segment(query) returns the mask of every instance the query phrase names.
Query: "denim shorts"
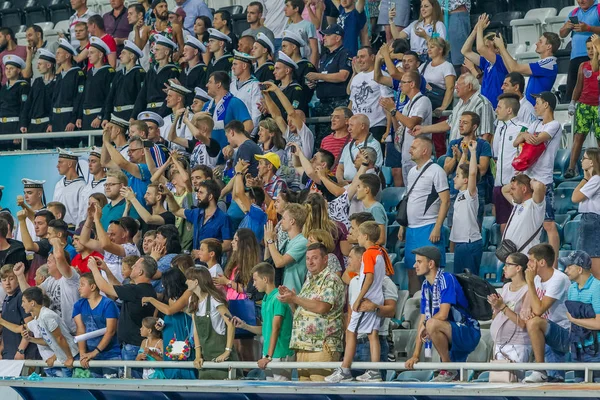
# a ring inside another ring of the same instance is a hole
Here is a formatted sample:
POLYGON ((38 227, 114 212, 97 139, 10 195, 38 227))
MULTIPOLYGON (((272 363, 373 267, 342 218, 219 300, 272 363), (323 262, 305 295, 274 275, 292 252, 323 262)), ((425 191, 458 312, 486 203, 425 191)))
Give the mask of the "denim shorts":
POLYGON ((402 164, 402 155, 395 147, 394 142, 386 142, 386 153, 384 165, 391 168, 401 168, 402 164))
POLYGON ((563 328, 554 322, 547 319, 548 326, 546 330, 545 337, 546 344, 551 350, 559 355, 563 356, 570 351, 570 333, 569 329, 563 328))
POLYGON ((545 217, 545 221, 554 221, 555 219, 554 202, 554 187, 552 183, 547 185, 546 186, 546 193, 545 198, 546 204, 545 217))
POLYGON ((600 225, 600 215, 593 213, 582 213, 578 242, 576 248, 576 249, 586 251, 590 257, 595 258, 600 257, 600 242, 597 237, 597 230, 600 225))
POLYGON ((45 371, 46 376, 56 378, 71 378, 72 376, 72 370, 68 368, 58 367, 53 367, 51 368, 44 368, 44 373, 45 371))

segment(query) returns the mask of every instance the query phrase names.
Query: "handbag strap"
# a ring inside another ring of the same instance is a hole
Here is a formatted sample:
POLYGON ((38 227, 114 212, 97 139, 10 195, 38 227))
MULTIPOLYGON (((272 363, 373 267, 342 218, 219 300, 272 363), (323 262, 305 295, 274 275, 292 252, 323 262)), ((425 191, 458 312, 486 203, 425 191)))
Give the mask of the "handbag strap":
MULTIPOLYGON (((419 92, 409 103, 408 108, 407 117, 410 118, 410 113, 412 109, 412 108, 417 102, 419 100, 424 96, 419 92)), ((403 126, 402 137, 400 143, 400 151, 402 151, 402 149, 405 137, 406 131, 406 127, 403 123, 402 126, 403 126)))
POLYGON ((406 195, 407 200, 408 199, 413 190, 416 185, 416 184, 423 174, 433 163, 433 161, 430 161, 429 163, 425 165, 413 184, 409 190, 406 195))
MULTIPOLYGON (((340 148, 342 149, 336 157, 333 164, 335 166, 339 165, 338 164, 344 149, 350 141, 351 140, 351 136, 352 135, 348 134, 345 139, 343 146, 340 148)), ((351 148, 349 148, 350 155, 351 157, 351 148)))
POLYGON ((520 252, 536 237, 543 227, 543 222, 542 224, 526 242, 518 249, 518 252, 520 252))
MULTIPOLYGON (((521 252, 532 240, 536 237, 543 227, 543 222, 540 226, 528 240, 519 248, 518 248, 517 252, 521 252)), ((502 241, 506 240, 505 239, 506 234, 511 221, 514 215, 517 205, 514 205, 510 216, 503 233, 502 237, 502 241)))

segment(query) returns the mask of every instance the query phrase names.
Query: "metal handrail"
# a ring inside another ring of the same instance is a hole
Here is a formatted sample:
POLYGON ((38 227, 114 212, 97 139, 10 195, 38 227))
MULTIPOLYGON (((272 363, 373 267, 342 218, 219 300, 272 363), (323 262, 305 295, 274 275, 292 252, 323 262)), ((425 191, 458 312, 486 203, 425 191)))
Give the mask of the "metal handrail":
MULTIPOLYGON (((593 376, 592 371, 600 371, 600 363, 497 363, 475 362, 451 362, 447 363, 437 362, 419 362, 414 365, 414 370, 459 370, 460 381, 466 381, 468 377, 468 371, 509 371, 532 370, 561 370, 584 371, 584 382, 592 382, 593 376)), ((129 377, 132 368, 164 368, 195 369, 192 361, 175 362, 171 361, 131 361, 119 360, 103 361, 91 360, 89 364, 90 368, 102 367, 107 368, 124 368, 125 376, 129 377)), ((273 361, 268 364, 268 369, 333 369, 341 366, 341 362, 279 362, 273 361)), ((204 362, 203 369, 224 369, 229 370, 229 379, 235 379, 237 369, 253 369, 258 368, 257 362, 243 362, 226 361, 221 363, 213 362, 204 362)), ((357 362, 352 364, 352 369, 366 369, 404 371, 408 370, 403 362, 357 362)), ((24 367, 48 367, 44 361, 24 360, 24 367)), ((81 367, 80 362, 75 360, 74 367, 81 367)), ((53 367, 65 367, 60 363, 56 362, 53 367)))

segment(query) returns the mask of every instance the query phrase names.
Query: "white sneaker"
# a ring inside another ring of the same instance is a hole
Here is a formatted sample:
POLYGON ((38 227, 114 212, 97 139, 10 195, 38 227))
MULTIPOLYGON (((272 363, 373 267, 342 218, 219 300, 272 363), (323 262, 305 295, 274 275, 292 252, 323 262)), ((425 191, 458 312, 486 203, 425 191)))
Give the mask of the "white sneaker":
POLYGON ((336 368, 332 374, 331 375, 324 378, 325 382, 332 383, 349 382, 353 380, 352 374, 348 373, 344 373, 342 369, 343 368, 336 368))
POLYGON ((524 378, 522 382, 525 383, 543 383, 548 381, 548 378, 546 374, 540 371, 533 371, 528 377, 524 378))
POLYGON ((356 380, 362 382, 382 382, 381 374, 377 371, 373 370, 368 370, 363 374, 357 377, 356 380))
POLYGON ((454 381, 458 374, 458 371, 441 370, 437 376, 433 379, 432 378, 432 382, 450 382, 454 381))

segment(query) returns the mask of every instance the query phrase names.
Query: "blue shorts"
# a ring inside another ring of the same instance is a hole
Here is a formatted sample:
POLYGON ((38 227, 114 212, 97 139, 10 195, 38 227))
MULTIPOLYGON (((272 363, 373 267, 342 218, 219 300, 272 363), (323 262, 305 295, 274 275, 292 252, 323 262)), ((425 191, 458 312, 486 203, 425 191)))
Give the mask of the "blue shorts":
POLYGON ((429 242, 429 237, 436 223, 416 228, 407 227, 406 232, 405 257, 405 268, 414 268, 415 260, 415 256, 411 251, 423 246, 437 246, 441 253, 441 260, 440 265, 445 268, 446 264, 446 256, 445 258, 446 251, 443 236, 436 244, 429 242))
POLYGON ((547 319, 547 327, 545 335, 545 343, 548 348, 559 356, 563 356, 570 351, 570 330, 563 328, 554 322, 547 319))
POLYGON ((546 186, 546 191, 545 200, 546 204, 545 217, 545 221, 554 221, 555 219, 554 202, 554 188, 552 183, 547 185, 546 186))
POLYGON ((402 168, 402 155, 395 147, 394 142, 386 142, 386 152, 384 166, 392 168, 402 168))
POLYGON ((474 351, 480 341, 481 333, 478 325, 476 326, 465 324, 458 324, 452 321, 450 323, 452 331, 452 340, 449 354, 452 362, 465 362, 470 353, 474 351))

